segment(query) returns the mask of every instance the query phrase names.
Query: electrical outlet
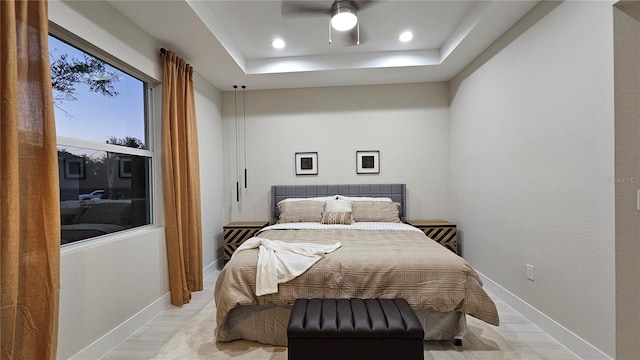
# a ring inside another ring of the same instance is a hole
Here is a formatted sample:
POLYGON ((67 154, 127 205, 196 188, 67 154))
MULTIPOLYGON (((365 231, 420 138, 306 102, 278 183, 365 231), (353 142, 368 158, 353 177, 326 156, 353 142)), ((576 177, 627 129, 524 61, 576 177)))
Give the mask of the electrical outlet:
POLYGON ((526 275, 529 280, 533 281, 535 280, 534 271, 534 266, 529 264, 527 264, 526 267, 526 275))

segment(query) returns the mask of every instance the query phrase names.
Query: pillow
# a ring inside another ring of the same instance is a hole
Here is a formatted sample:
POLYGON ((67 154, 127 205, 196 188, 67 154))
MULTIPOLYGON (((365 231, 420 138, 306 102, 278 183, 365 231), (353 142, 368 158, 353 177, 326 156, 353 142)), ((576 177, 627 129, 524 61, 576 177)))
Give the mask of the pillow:
POLYGON ((397 223, 401 222, 399 216, 400 203, 395 202, 377 201, 354 201, 352 204, 352 210, 353 220, 357 222, 392 222, 397 223))
POLYGON ((338 224, 351 225, 351 220, 352 212, 330 212, 324 211, 326 212, 322 212, 322 217, 321 224, 338 224))
POLYGON ((352 215, 351 217, 352 211, 352 205, 350 201, 344 200, 332 200, 327 202, 325 207, 325 211, 330 213, 333 212, 348 212, 350 215, 350 221, 344 224, 349 224, 354 223, 352 215))
POLYGON ((387 197, 350 197, 346 196, 338 195, 338 199, 340 200, 359 201, 377 201, 392 202, 392 199, 387 197))
POLYGON ((278 205, 282 203, 300 201, 326 201, 333 200, 337 199, 337 195, 333 195, 331 196, 319 197, 299 198, 286 198, 278 202, 278 205))
POLYGON ((352 205, 351 201, 343 200, 330 200, 332 201, 327 201, 326 204, 325 211, 330 212, 351 212, 352 210, 352 205))
POLYGON ((307 200, 303 200, 299 201, 292 201, 277 204, 280 212, 279 223, 304 222, 321 222, 322 218, 322 213, 325 208, 325 201, 307 200))

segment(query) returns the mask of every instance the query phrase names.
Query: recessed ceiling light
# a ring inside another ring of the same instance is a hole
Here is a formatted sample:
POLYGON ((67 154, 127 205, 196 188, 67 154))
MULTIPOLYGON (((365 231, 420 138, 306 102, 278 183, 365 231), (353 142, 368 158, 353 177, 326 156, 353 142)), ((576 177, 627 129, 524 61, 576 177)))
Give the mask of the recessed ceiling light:
POLYGON ((278 38, 272 41, 272 46, 277 49, 281 49, 285 47, 286 45, 286 44, 283 40, 278 38))
POLYGON ((408 42, 412 40, 413 36, 412 32, 406 31, 399 36, 399 40, 402 42, 408 42))

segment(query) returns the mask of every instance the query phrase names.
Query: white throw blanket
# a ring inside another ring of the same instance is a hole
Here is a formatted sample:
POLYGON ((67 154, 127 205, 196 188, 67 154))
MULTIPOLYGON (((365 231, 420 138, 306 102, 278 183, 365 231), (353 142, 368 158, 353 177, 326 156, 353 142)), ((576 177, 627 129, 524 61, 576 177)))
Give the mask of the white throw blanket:
POLYGON ((278 292, 278 284, 286 282, 291 280, 302 274, 325 255, 336 250, 341 246, 340 242, 330 245, 326 245, 311 243, 289 243, 276 240, 272 240, 256 237, 247 240, 235 250, 234 255, 243 250, 258 248, 259 250, 257 265, 256 284, 256 295, 261 296, 278 292))

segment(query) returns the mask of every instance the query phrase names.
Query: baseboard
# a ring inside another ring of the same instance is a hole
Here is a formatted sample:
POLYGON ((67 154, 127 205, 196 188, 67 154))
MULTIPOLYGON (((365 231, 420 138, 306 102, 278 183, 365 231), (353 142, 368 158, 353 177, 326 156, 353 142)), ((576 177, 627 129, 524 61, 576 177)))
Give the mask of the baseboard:
MULTIPOLYGON (((70 358, 70 360, 99 359, 102 357, 138 330, 171 305, 170 291, 162 296, 116 327, 92 343, 70 358)), ((218 264, 222 260, 218 259, 203 268, 203 278, 210 276, 218 270, 218 264)))
POLYGON ((222 259, 220 258, 213 261, 213 262, 203 268, 203 279, 205 279, 219 271, 221 267, 218 265, 222 263, 222 259))
POLYGON ((170 293, 167 293, 159 298, 119 325, 92 343, 70 358, 70 360, 99 359, 152 319, 167 308, 170 304, 170 293))
POLYGON ((478 273, 484 284, 484 288, 495 295, 504 302, 556 340, 581 359, 603 359, 612 360, 612 358, 574 333, 529 304, 520 298, 481 273, 478 273))

